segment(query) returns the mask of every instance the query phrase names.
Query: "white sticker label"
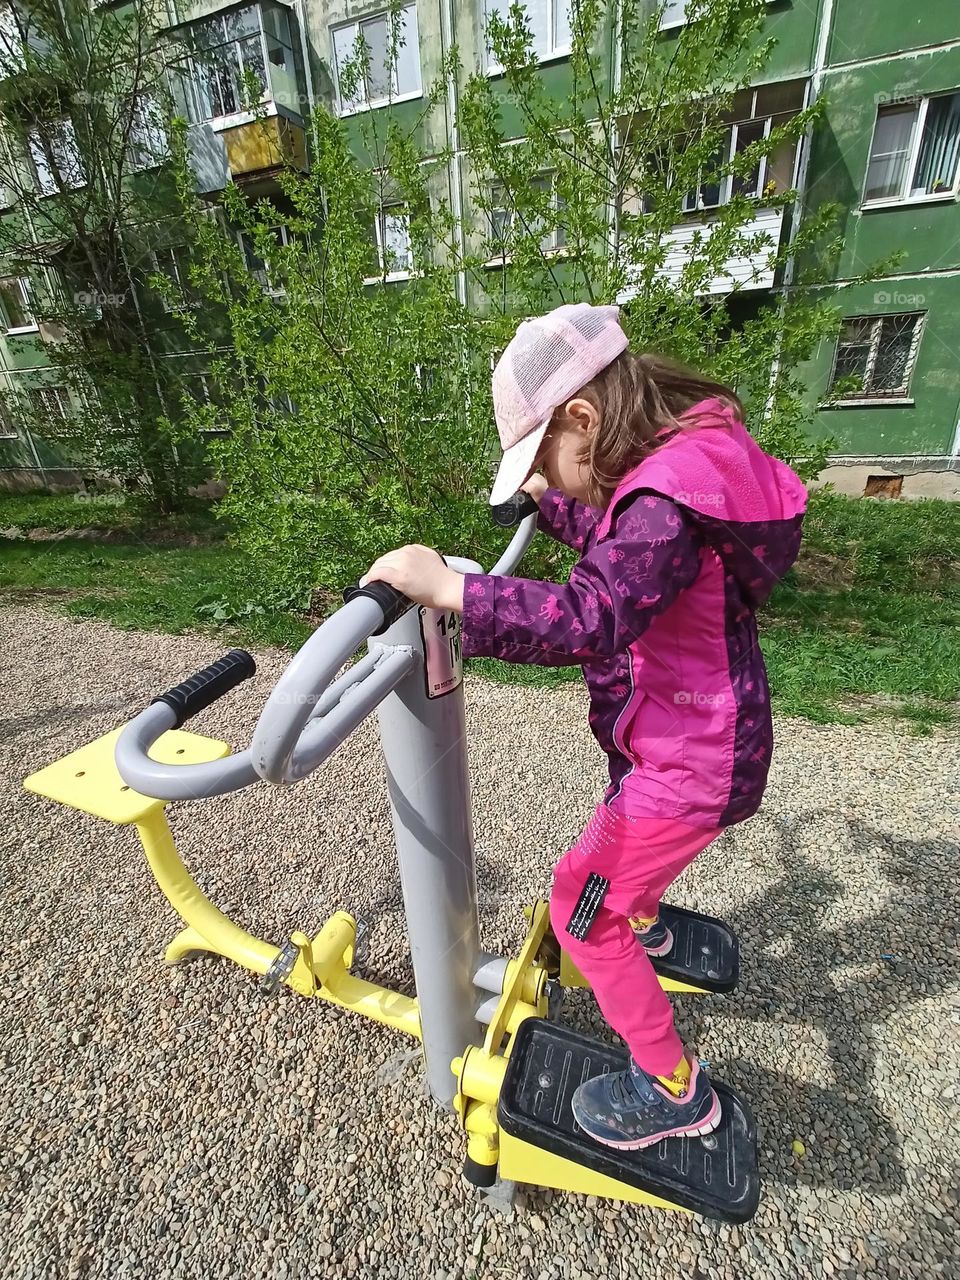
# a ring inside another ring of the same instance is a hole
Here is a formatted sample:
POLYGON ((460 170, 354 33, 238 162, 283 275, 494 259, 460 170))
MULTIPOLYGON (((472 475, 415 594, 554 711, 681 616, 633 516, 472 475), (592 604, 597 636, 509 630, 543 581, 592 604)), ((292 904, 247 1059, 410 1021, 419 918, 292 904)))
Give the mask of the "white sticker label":
POLYGON ((441 697, 458 687, 462 682, 461 616, 457 611, 443 611, 420 607, 419 615, 425 658, 426 692, 429 699, 441 697))

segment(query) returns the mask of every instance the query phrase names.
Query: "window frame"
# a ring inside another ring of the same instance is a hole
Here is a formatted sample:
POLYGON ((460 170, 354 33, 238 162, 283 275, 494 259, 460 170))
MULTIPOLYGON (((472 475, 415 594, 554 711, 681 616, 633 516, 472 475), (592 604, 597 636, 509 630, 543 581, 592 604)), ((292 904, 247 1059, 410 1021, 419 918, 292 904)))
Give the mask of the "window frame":
POLYGON ((7 398, 7 392, 0 399, 0 441, 21 440, 21 435, 13 415, 10 402, 7 398))
MULTIPOLYGON (((26 387, 25 393, 30 401, 40 398, 40 406, 51 419, 64 424, 69 422, 71 409, 68 389, 61 384, 43 384, 26 387), (50 401, 46 398, 53 396, 56 408, 51 411, 50 401)), ((55 437, 55 432, 49 433, 55 437)))
MULTIPOLYGON (((42 199, 55 197, 62 194, 54 178, 53 170, 47 168, 41 140, 41 126, 37 124, 26 131, 26 151, 36 180, 38 197, 42 199), (49 190, 44 184, 37 158, 38 152, 42 159, 47 176, 53 182, 49 190)), ((79 181, 68 181, 60 158, 54 155, 60 178, 66 191, 80 190, 88 185, 88 180, 76 135, 76 128, 69 114, 52 118, 43 124, 47 127, 59 125, 64 127, 64 140, 55 140, 51 134, 51 149, 54 149, 54 143, 66 140, 67 146, 75 154, 79 181)))
POLYGON ((127 143, 127 153, 130 167, 135 174, 145 172, 162 167, 170 157, 169 139, 163 120, 159 116, 160 104, 150 91, 141 91, 128 98, 131 122, 127 143), (162 144, 157 150, 153 151, 153 143, 162 139, 162 144))
POLYGON ((9 318, 4 304, 0 301, 0 310, 4 323, 4 330, 6 337, 38 333, 40 326, 33 309, 34 305, 31 282, 29 278, 24 276, 1 276, 0 281, 0 286, 4 289, 15 285, 19 293, 24 311, 30 318, 30 323, 20 326, 8 324, 9 318))
POLYGON ((408 280, 416 274, 416 267, 410 235, 411 212, 409 205, 403 201, 388 201, 379 206, 374 215, 374 240, 380 271, 378 275, 364 277, 363 284, 389 283, 408 280), (409 251, 409 265, 405 270, 386 269, 384 255, 385 219, 388 213, 394 210, 404 210, 409 251))
POLYGON ((190 310, 199 305, 199 300, 193 301, 189 296, 193 288, 189 279, 188 273, 181 270, 184 265, 189 267, 190 251, 189 245, 182 243, 154 247, 147 252, 153 269, 150 274, 160 275, 164 276, 179 288, 184 298, 180 303, 170 303, 160 290, 150 290, 159 296, 164 312, 168 314, 177 314, 186 310, 190 310), (169 260, 173 268, 172 274, 161 266, 158 258, 160 254, 169 256, 169 260), (181 261, 181 253, 186 257, 186 263, 181 261))
MULTIPOLYGON (((249 272, 257 277, 264 296, 277 300, 286 298, 287 292, 282 286, 275 288, 271 285, 266 265, 260 268, 252 267, 250 258, 257 256, 250 236, 242 230, 236 230, 236 238, 244 257, 244 261, 249 272), (261 271, 264 278, 260 279, 261 271)), ((280 247, 289 247, 297 237, 289 226, 282 218, 270 226, 271 231, 280 232, 280 247)))
POLYGON ((861 190, 860 209, 867 210, 899 207, 905 205, 924 204, 956 200, 960 189, 960 159, 957 164, 952 186, 950 191, 915 195, 909 193, 919 158, 930 102, 940 98, 960 96, 960 87, 951 90, 921 95, 898 102, 879 104, 874 119, 861 190), (873 155, 877 124, 885 107, 903 106, 913 102, 918 110, 915 116, 908 159, 905 165, 900 195, 867 199, 866 193, 873 155))
MULTIPOLYGON (((763 124, 762 141, 768 140, 773 127, 773 115, 769 115, 734 121, 727 125, 720 167, 731 164, 737 153, 736 149, 741 129, 763 124)), ((682 212, 687 215, 709 214, 729 204, 733 198, 733 185, 737 175, 726 173, 719 178, 719 197, 716 204, 700 204, 699 195, 705 184, 702 179, 694 189, 698 196, 695 207, 687 207, 688 192, 684 197, 681 206, 682 212)), ((766 185, 769 156, 760 156, 757 190, 744 198, 761 202, 766 185)))
MULTIPOLYGON (((553 36, 556 31, 558 7, 566 8, 570 0, 544 0, 547 11, 548 48, 543 52, 534 43, 534 51, 539 66, 569 58, 572 52, 572 29, 570 41, 565 45, 555 45, 553 36)), ((494 53, 487 43, 486 32, 489 17, 485 0, 481 0, 481 26, 482 60, 485 74, 490 77, 503 76, 504 68, 496 60, 494 53)))
MULTIPOLYGON (((197 110, 199 103, 197 66, 203 71, 207 65, 197 60, 194 48, 187 46, 180 57, 171 64, 170 73, 180 78, 180 83, 184 85, 184 71, 188 72, 189 101, 186 102, 188 123, 194 126, 205 124, 218 125, 221 129, 231 127, 238 119, 253 118, 256 108, 246 106, 237 101, 234 110, 221 114, 204 114, 197 110)), ((256 12, 264 79, 264 89, 258 105, 262 107, 275 106, 264 18, 263 0, 254 0, 238 8, 256 12)), ((247 69, 243 57, 241 46, 251 36, 233 36, 210 46, 210 50, 232 49, 235 59, 231 72, 243 75, 247 69)), ((185 24, 183 29, 191 39, 196 31, 217 21, 223 24, 225 15, 239 10, 217 10, 185 24)), ((238 78, 233 88, 240 83, 238 78)), ((213 107, 212 94, 210 100, 213 107)))
MULTIPOLYGON (((188 389, 193 399, 199 402, 201 398, 193 393, 193 388, 190 384, 199 384, 198 389, 202 392, 202 402, 208 406, 215 408, 223 408, 215 393, 211 390, 212 380, 209 369, 191 370, 180 375, 181 381, 188 384, 188 389)), ((226 438, 232 435, 232 427, 200 427, 196 430, 199 437, 212 439, 226 438)))
POLYGON ((26 51, 21 35, 20 22, 14 5, 7 0, 1 0, 0 5, 0 80, 6 80, 24 71, 26 67, 26 51))
POLYGON ((866 321, 871 325, 870 346, 863 379, 864 389, 844 395, 834 394, 837 367, 842 343, 842 331, 837 337, 826 396, 820 407, 830 408, 861 407, 886 405, 901 406, 914 404, 911 387, 928 312, 921 310, 913 311, 844 316, 842 322, 844 326, 854 321, 866 321), (884 321, 912 317, 915 321, 905 368, 905 375, 902 390, 873 392, 867 388, 877 361, 884 321))
MULTIPOLYGON (((337 116, 344 118, 396 104, 420 99, 424 96, 422 54, 417 7, 415 2, 402 5, 398 12, 412 12, 416 37, 418 88, 407 92, 392 94, 372 99, 366 97, 355 105, 347 106, 343 98, 340 87, 340 72, 336 49, 335 33, 353 29, 353 35, 349 48, 355 49, 358 35, 364 25, 385 18, 389 21, 390 9, 364 14, 348 21, 333 22, 328 28, 336 94, 337 116)), ((391 83, 397 70, 397 62, 391 69, 391 83)))
MULTIPOLYGON (((492 190, 498 186, 502 188, 504 184, 499 179, 495 179, 487 185, 491 196, 487 212, 488 238, 492 243, 495 238, 493 226, 493 209, 502 209, 509 214, 508 235, 511 230, 516 211, 502 205, 494 205, 492 201, 492 190)), ((545 249, 542 242, 548 236, 554 239, 560 229, 555 224, 540 240, 541 251, 544 257, 551 258, 566 256, 570 251, 566 241, 562 244, 553 243, 545 249)), ((559 208, 556 183, 557 173, 556 169, 545 169, 537 172, 536 178, 549 180, 551 208, 555 211, 559 208)), ((495 254, 484 262, 483 266, 494 268, 510 264, 511 254, 495 254)))
MULTIPOLYGON (((687 0, 683 0, 683 11, 680 17, 665 21, 662 18, 658 28, 659 32, 675 31, 687 25, 689 20, 686 14, 686 8, 687 0)), ((765 4, 772 4, 775 0, 765 0, 765 4)), ((662 1, 658 0, 658 7, 662 1)))

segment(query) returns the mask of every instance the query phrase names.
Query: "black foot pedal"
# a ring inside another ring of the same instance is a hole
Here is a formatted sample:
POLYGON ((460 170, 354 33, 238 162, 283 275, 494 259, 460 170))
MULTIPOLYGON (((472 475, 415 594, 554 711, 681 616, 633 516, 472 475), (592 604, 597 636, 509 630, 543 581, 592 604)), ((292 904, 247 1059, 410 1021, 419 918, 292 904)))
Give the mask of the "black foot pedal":
POLYGON ((669 1138, 640 1151, 623 1152, 598 1144, 579 1129, 572 1114, 571 1097, 581 1082, 603 1072, 620 1070, 627 1066, 628 1055, 568 1028, 530 1018, 516 1032, 499 1098, 498 1118, 501 1129, 501 1176, 538 1183, 538 1156, 548 1174, 541 1184, 573 1190, 618 1196, 606 1179, 664 1202, 721 1221, 741 1223, 753 1217, 760 1199, 755 1126, 749 1107, 730 1089, 714 1081, 723 1113, 719 1127, 709 1137, 669 1138))
POLYGON ((672 931, 675 943, 667 956, 650 959, 657 973, 679 984, 716 993, 728 993, 736 987, 739 975, 739 943, 736 935, 722 920, 662 903, 659 917, 672 931))

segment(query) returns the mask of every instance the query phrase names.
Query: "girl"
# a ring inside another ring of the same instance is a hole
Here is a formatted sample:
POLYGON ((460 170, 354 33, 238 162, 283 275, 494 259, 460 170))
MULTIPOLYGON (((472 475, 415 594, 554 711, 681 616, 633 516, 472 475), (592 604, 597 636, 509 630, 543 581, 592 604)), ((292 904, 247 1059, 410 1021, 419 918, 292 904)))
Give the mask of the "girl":
POLYGON ((590 726, 609 759, 610 786, 577 843, 556 865, 550 908, 555 934, 592 986, 603 1014, 631 1050, 628 1069, 588 1080, 573 1095, 573 1112, 581 1128, 599 1142, 625 1149, 646 1147, 667 1136, 710 1133, 720 1121, 720 1103, 696 1057, 685 1051, 649 957, 668 955, 674 939, 657 915, 664 890, 723 829, 754 814, 763 796, 773 741, 766 674, 758 645, 755 612, 796 558, 807 492, 791 468, 763 453, 742 425, 742 407, 733 392, 665 359, 631 353, 615 307, 562 306, 542 318, 521 324, 493 373, 493 398, 503 455, 489 501, 499 504, 522 486, 539 502, 538 527, 582 555, 566 584, 454 572, 435 551, 414 545, 386 554, 371 567, 366 580, 383 579, 422 605, 463 612, 463 654, 545 665, 581 664, 591 697, 590 726))

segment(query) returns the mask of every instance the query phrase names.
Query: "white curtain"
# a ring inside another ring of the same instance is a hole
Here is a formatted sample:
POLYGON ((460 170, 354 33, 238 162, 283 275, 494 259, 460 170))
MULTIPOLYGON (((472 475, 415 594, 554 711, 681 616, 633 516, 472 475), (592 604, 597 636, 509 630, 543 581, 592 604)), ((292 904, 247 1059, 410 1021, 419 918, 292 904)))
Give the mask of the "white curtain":
POLYGON ((955 183, 960 155, 960 93, 934 98, 929 102, 917 166, 910 194, 919 195, 951 191, 955 183))
POLYGON ((877 116, 864 195, 864 200, 895 199, 902 196, 904 179, 918 113, 917 104, 905 104, 881 109, 877 116))

